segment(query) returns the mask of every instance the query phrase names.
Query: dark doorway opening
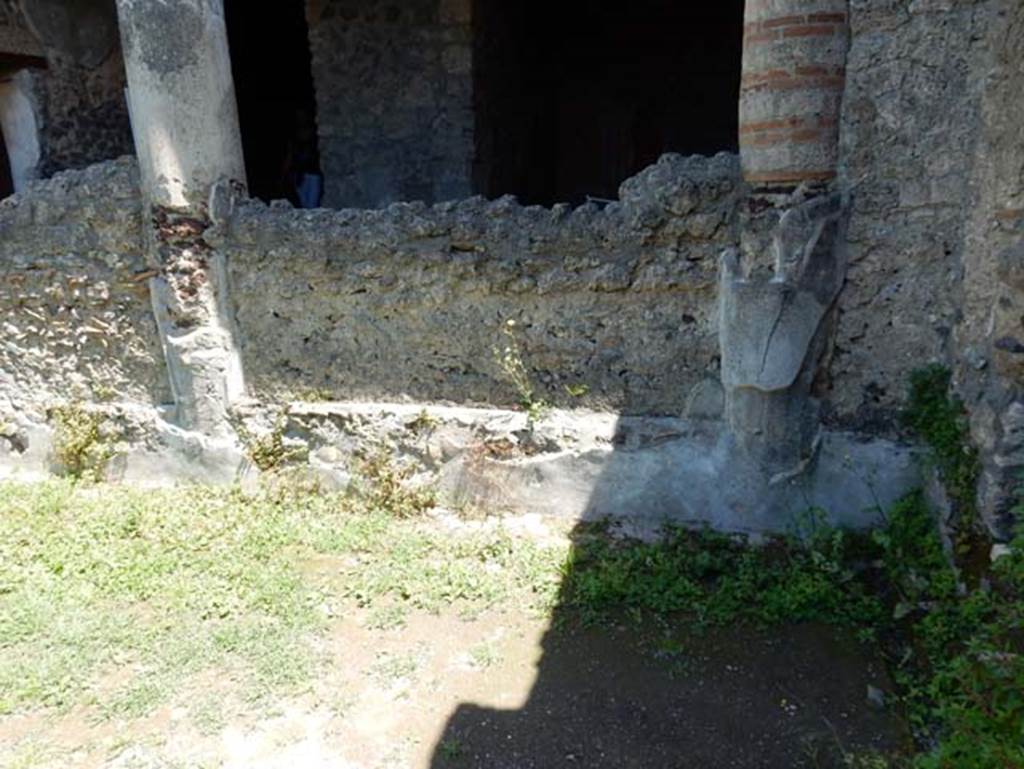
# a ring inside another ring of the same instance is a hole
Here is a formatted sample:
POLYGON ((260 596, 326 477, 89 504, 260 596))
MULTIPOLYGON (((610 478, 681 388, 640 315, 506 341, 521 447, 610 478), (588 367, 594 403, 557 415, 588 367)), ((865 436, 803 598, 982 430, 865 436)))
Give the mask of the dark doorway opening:
POLYGON ((4 199, 14 193, 14 188, 13 179, 10 162, 4 139, 2 132, 0 132, 0 199, 4 199))
POLYGON ((582 202, 588 197, 616 198, 619 184, 668 152, 709 155, 738 148, 738 105, 742 54, 743 0, 724 0, 715 3, 672 0, 633 0, 628 3, 594 3, 587 0, 476 0, 475 24, 476 162, 474 171, 477 190, 490 197, 512 193, 526 203, 582 202))
POLYGON ((250 194, 264 200, 287 199, 296 205, 300 204, 297 188, 303 174, 320 174, 319 155, 316 138, 316 105, 304 0, 288 0, 257 5, 248 0, 225 0, 225 12, 244 154, 250 194))

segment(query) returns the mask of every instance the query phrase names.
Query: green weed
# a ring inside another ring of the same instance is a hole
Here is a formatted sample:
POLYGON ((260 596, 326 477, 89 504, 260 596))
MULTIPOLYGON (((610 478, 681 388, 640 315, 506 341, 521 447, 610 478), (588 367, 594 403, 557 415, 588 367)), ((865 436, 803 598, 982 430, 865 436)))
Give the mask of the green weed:
POLYGON ((282 469, 289 462, 304 460, 308 451, 298 447, 290 447, 286 445, 284 435, 287 423, 286 418, 281 417, 276 420, 273 428, 265 434, 256 434, 249 431, 244 425, 238 424, 237 430, 250 460, 261 472, 268 473, 282 469))
POLYGON ((395 654, 382 651, 368 670, 368 674, 382 685, 387 686, 392 686, 403 680, 413 680, 419 668, 419 661, 414 653, 395 654))
POLYGON ((492 642, 483 642, 472 647, 469 651, 470 658, 473 666, 479 670, 485 670, 501 663, 503 658, 497 646, 492 642))
POLYGON ((538 397, 528 368, 524 359, 517 335, 517 326, 515 321, 510 319, 503 324, 501 332, 504 337, 504 344, 493 348, 493 355, 498 368, 504 377, 515 390, 519 404, 527 412, 528 424, 531 426, 542 418, 550 409, 550 405, 545 399, 538 397))
POLYGON ((937 746, 916 758, 913 766, 923 769, 985 769, 1024 765, 1024 536, 1019 536, 1010 554, 994 564, 983 588, 965 592, 958 588, 956 574, 944 554, 935 519, 919 493, 900 502, 889 511, 885 528, 873 535, 880 548, 888 579, 885 585, 893 610, 887 632, 902 640, 890 649, 894 676, 901 685, 908 714, 920 738, 937 746))
POLYGON ((577 609, 584 621, 599 621, 613 611, 634 609, 648 614, 691 613, 700 624, 720 625, 742 620, 764 623, 815 621, 870 628, 882 615, 882 606, 844 565, 851 548, 845 534, 835 531, 811 548, 780 539, 768 547, 754 549, 719 534, 671 529, 662 543, 616 542, 600 536, 579 539, 566 565, 562 595, 564 604, 577 609))
POLYGON ((408 608, 400 604, 395 604, 375 607, 371 612, 367 621, 367 627, 371 629, 382 630, 393 630, 402 628, 406 625, 408 616, 408 608))
POLYGON ((465 749, 461 741, 456 738, 450 737, 442 740, 438 746, 438 754, 444 761, 455 761, 459 759, 463 756, 465 749))
POLYGON ((393 458, 390 450, 385 444, 373 446, 362 455, 355 468, 362 482, 359 486, 364 500, 370 508, 386 512, 396 517, 405 518, 420 514, 434 507, 437 501, 436 489, 431 485, 419 485, 412 482, 415 469, 410 465, 401 466, 393 458))
POLYGON ((938 365, 932 365, 915 371, 911 374, 908 401, 903 420, 929 445, 932 458, 949 495, 957 504, 965 522, 972 525, 976 512, 975 492, 980 466, 977 450, 971 446, 963 403, 950 393, 951 374, 948 369, 938 365))
POLYGON ((113 450, 102 431, 104 416, 97 412, 87 410, 81 403, 74 402, 51 407, 49 417, 54 426, 53 454, 57 463, 64 473, 73 478, 97 481, 102 477, 108 463, 113 457, 113 450))

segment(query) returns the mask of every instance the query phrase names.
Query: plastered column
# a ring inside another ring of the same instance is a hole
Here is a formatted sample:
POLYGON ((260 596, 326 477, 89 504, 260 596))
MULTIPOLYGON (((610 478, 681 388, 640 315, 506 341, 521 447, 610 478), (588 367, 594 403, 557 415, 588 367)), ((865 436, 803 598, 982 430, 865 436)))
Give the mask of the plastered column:
POLYGON ((147 221, 147 248, 154 272, 150 287, 175 400, 176 420, 181 427, 215 437, 232 435, 227 419, 230 407, 244 392, 241 365, 227 305, 226 269, 222 258, 206 242, 204 232, 227 210, 233 197, 245 190, 245 174, 222 0, 116 0, 128 83, 128 100, 141 174, 147 221))
POLYGON ((29 180, 34 178, 41 153, 36 113, 31 100, 27 73, 21 72, 7 80, 0 82, 0 128, 8 153, 15 193, 22 191, 29 180))

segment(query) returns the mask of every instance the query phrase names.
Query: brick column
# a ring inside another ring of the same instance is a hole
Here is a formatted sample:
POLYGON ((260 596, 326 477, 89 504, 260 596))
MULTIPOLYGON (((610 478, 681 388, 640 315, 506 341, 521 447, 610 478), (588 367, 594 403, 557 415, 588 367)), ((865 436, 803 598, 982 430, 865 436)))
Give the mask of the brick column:
POLYGON ((807 181, 823 183, 834 178, 836 171, 840 104, 844 85, 848 34, 847 0, 747 0, 743 50, 743 72, 740 101, 740 150, 744 179, 755 186, 791 185, 807 181))
POLYGON ((205 436, 234 439, 228 420, 229 406, 243 394, 242 370, 227 301, 224 259, 207 244, 204 234, 232 194, 244 190, 245 174, 222 0, 117 0, 128 86, 128 100, 142 181, 148 254, 155 274, 149 284, 175 402, 177 424, 205 436))

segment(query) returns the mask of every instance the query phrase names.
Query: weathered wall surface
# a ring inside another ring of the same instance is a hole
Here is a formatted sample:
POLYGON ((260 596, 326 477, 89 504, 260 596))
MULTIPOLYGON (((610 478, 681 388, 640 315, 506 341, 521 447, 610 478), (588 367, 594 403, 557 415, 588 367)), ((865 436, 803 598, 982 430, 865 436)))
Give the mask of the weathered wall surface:
POLYGON ((31 72, 39 117, 42 155, 37 175, 44 178, 62 170, 83 168, 91 164, 133 153, 133 145, 127 109, 124 96, 125 78, 120 48, 116 48, 101 64, 94 67, 84 67, 60 58, 53 58, 48 70, 31 72))
POLYGON ((972 73, 982 89, 980 101, 980 131, 973 158, 974 165, 968 186, 973 201, 966 222, 962 319, 954 334, 957 384, 971 411, 972 435, 982 450, 983 466, 980 493, 982 508, 991 514, 994 523, 1006 533, 1010 528, 1009 509, 1015 504, 1024 471, 1024 6, 1014 0, 1002 0, 991 5, 981 49, 972 73))
POLYGON ((1024 224, 1024 7, 1016 0, 919 0, 909 4, 895 0, 850 0, 852 33, 841 133, 841 183, 854 199, 849 232, 850 265, 831 370, 834 420, 876 432, 891 430, 909 371, 933 361, 955 368, 955 383, 970 412, 973 436, 981 448, 985 467, 979 499, 995 528, 1003 526, 1024 462, 1024 404, 1020 400, 1024 371, 1024 224))
POLYGON ((228 257, 247 380, 257 393, 295 396, 316 388, 340 398, 373 399, 406 398, 467 403, 513 404, 517 393, 502 377, 492 350, 505 344, 502 328, 511 319, 539 396, 561 404, 602 406, 627 413, 681 414, 691 389, 706 377, 717 378, 717 332, 715 296, 719 253, 735 242, 734 215, 739 192, 737 158, 723 154, 711 159, 668 156, 622 186, 622 202, 603 208, 523 208, 509 198, 489 203, 479 198, 431 207, 403 204, 380 211, 302 212, 248 204, 236 214, 229 230, 209 238, 228 257), (570 395, 565 388, 588 390, 582 398, 570 395))
MULTIPOLYGON (((228 258, 246 376, 253 394, 264 401, 306 397, 512 405, 518 395, 499 369, 493 350, 507 343, 501 329, 511 320, 537 395, 562 406, 602 408, 625 414, 715 413, 721 402, 716 284, 721 251, 742 241, 760 265, 772 259, 765 237, 778 210, 765 196, 745 197, 734 156, 711 159, 667 157, 622 186, 621 201, 603 208, 523 207, 511 200, 397 204, 380 210, 301 211, 246 203, 207 237, 228 258)), ((991 523, 1001 525, 1024 460, 1024 8, 1017 0, 850 0, 851 35, 840 129, 839 187, 852 204, 846 243, 849 269, 824 370, 814 385, 831 426, 871 435, 895 435, 909 371, 933 361, 953 366, 985 464, 981 498, 991 523)), ((119 162, 44 183, 0 208, 0 410, 36 409, 64 394, 98 399, 107 393, 149 404, 166 401, 166 379, 142 279, 138 192, 131 163, 119 162)), ((321 95, 321 133, 350 156, 325 157, 330 203, 382 204, 392 199, 460 197, 468 191, 472 136, 467 5, 421 0, 390 9, 361 0, 325 0, 309 4, 321 95), (435 90, 442 81, 466 97, 463 102, 435 90), (448 108, 465 103, 460 131, 448 108), (465 187, 451 182, 463 170, 465 187)), ((786 207, 807 193, 767 192, 786 207)))
POLYGON ((974 2, 904 2, 900 0, 853 0, 850 4, 851 38, 841 130, 840 183, 852 196, 853 206, 849 229, 849 272, 842 298, 832 369, 835 416, 841 421, 874 429, 892 428, 894 411, 905 395, 908 372, 929 362, 950 360, 951 336, 958 318, 964 255, 963 230, 973 149, 978 139, 978 84, 971 74, 971 60, 983 46, 978 31, 984 27, 986 4, 974 2))
MULTIPOLYGON (((26 0, 24 15, 9 2, 0 7, 0 52, 5 51, 4 30, 10 30, 17 10, 20 34, 35 45, 32 51, 12 51, 46 59, 46 69, 38 65, 22 69, 18 79, 19 89, 31 99, 38 134, 39 157, 31 173, 32 178, 48 177, 61 170, 76 169, 131 153, 134 149, 124 95, 125 77, 112 1, 108 0, 26 0)), ((0 75, 12 74, 17 70, 13 67, 0 75)))
POLYGON ((0 0, 0 53, 20 57, 41 57, 45 54, 42 46, 34 37, 28 29, 17 0, 0 0))
POLYGON ((166 376, 149 300, 141 244, 141 211, 135 162, 125 159, 31 183, 25 195, 16 195, 0 203, 0 422, 44 421, 47 407, 64 400, 104 401, 114 399, 156 404, 168 401, 166 376))
POLYGON ((309 2, 308 9, 322 164, 325 180, 324 206, 376 208, 396 201, 423 200, 433 202, 469 196, 472 188, 473 136, 473 101, 471 0, 409 0, 385 4, 374 0, 319 0, 309 2))

